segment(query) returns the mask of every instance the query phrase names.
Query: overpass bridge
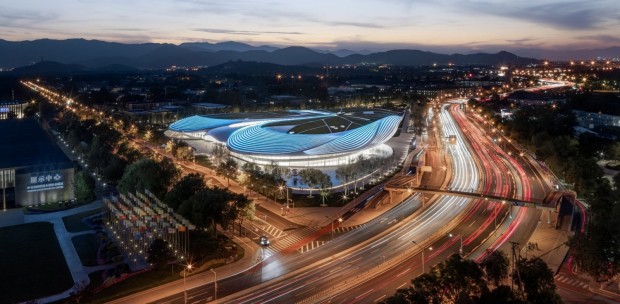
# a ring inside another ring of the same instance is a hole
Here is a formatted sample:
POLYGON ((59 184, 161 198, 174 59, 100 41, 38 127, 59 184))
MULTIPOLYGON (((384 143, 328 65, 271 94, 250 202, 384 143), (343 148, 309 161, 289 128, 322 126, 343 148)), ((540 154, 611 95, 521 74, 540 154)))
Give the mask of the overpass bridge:
POLYGON ((506 203, 516 206, 530 207, 557 210, 563 198, 567 198, 572 202, 574 202, 575 197, 574 193, 563 191, 553 191, 547 194, 544 198, 540 199, 534 198, 529 200, 525 200, 521 198, 497 196, 497 195, 449 189, 422 187, 410 187, 411 183, 407 183, 404 179, 400 179, 401 183, 397 185, 395 183, 391 183, 385 186, 384 190, 389 192, 391 197, 394 192, 394 194, 405 193, 405 192, 412 193, 416 192, 426 194, 431 194, 457 196, 475 199, 481 199, 506 203))

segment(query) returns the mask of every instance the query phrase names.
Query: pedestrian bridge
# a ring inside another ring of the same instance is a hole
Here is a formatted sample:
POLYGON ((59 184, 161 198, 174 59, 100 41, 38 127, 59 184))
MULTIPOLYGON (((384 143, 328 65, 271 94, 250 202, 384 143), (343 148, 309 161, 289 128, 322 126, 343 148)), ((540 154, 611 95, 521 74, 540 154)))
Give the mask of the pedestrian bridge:
POLYGON ((506 203, 516 206, 520 206, 551 209, 556 209, 563 198, 567 196, 570 200, 575 198, 573 193, 561 191, 553 191, 548 194, 542 199, 535 199, 525 200, 521 198, 497 196, 497 195, 479 193, 459 190, 434 188, 420 187, 414 187, 396 186, 392 185, 386 185, 385 190, 391 193, 400 193, 407 192, 411 193, 415 192, 427 194, 432 194, 456 196, 465 197, 473 199, 481 199, 506 203))

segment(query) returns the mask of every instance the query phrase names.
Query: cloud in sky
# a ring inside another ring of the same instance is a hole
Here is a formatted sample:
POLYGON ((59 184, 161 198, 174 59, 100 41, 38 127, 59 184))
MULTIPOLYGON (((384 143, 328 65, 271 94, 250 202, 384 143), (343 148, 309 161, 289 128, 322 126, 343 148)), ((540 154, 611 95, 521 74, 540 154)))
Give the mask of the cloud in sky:
POLYGON ((255 35, 268 34, 297 35, 301 35, 304 33, 291 31, 292 32, 280 31, 266 31, 244 30, 221 29, 209 28, 198 28, 193 30, 195 31, 220 34, 248 35, 255 35))
POLYGON ((365 22, 340 21, 329 21, 325 23, 328 24, 332 26, 347 26, 351 27, 370 28, 385 28, 388 26, 377 23, 365 22))
POLYGON ((102 39, 126 42, 146 41, 180 43, 186 41, 208 41, 213 42, 234 40, 254 44, 325 46, 333 49, 355 46, 359 49, 388 46, 426 46, 434 48, 474 49, 485 46, 525 46, 540 47, 575 46, 586 41, 597 46, 608 46, 619 44, 617 30, 620 26, 620 0, 591 0, 587 1, 559 0, 518 1, 510 0, 337 0, 289 1, 281 0, 131 0, 66 0, 58 1, 36 0, 21 0, 8 4, 0 4, 0 38, 11 40, 47 38, 73 38, 102 39))
POLYGON ((13 28, 28 28, 32 27, 32 25, 50 22, 52 22, 59 17, 56 13, 52 12, 38 11, 28 9, 24 9, 20 8, 15 9, 5 5, 0 5, 0 27, 13 28))
POLYGON ((588 0, 590 1, 557 1, 544 3, 549 1, 517 1, 500 3, 496 2, 475 2, 477 1, 464 2, 464 6, 469 8, 471 11, 482 12, 491 15, 533 22, 540 25, 547 25, 558 29, 577 30, 587 30, 596 29, 610 19, 616 19, 620 16, 618 10, 618 4, 614 5, 608 1, 588 0), (612 9, 615 5, 616 9, 612 9))
POLYGON ((598 43, 604 42, 605 43, 611 43, 616 45, 620 45, 620 36, 618 35, 592 35, 588 36, 580 36, 576 38, 581 40, 593 42, 598 43))

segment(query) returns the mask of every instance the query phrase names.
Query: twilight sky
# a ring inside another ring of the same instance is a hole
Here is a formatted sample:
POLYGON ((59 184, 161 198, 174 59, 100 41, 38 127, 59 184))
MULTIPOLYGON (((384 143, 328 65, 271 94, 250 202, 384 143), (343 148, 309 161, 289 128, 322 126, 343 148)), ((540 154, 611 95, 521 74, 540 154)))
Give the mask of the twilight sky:
POLYGON ((563 48, 574 49, 604 47, 620 45, 620 0, 583 0, 579 1, 545 0, 315 0, 308 1, 296 0, 68 0, 10 0, 0 2, 0 39, 15 40, 83 38, 122 42, 162 42, 177 43, 193 41, 219 42, 232 40, 257 45, 298 45, 326 49, 346 48, 356 50, 366 49, 377 50, 400 48, 415 48, 438 51, 467 50, 493 50, 517 48, 563 48))

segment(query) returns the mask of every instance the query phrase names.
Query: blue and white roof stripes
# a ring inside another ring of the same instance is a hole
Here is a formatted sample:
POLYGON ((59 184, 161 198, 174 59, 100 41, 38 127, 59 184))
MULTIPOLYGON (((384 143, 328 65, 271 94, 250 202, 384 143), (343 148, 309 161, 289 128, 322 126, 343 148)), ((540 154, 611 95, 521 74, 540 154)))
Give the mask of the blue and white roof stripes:
POLYGON ((219 119, 196 115, 182 119, 171 124, 169 127, 170 130, 178 132, 193 132, 207 130, 219 127, 225 126, 244 121, 243 119, 219 119))
POLYGON ((392 115, 379 120, 372 123, 347 132, 341 132, 339 137, 329 142, 317 147, 304 151, 305 154, 312 155, 317 155, 350 152, 360 150, 366 147, 382 144, 394 135, 402 118, 401 116, 392 115))
POLYGON ((306 134, 292 134, 284 133, 265 128, 261 125, 244 128, 235 132, 228 138, 227 145, 231 151, 250 154, 272 154, 270 155, 299 153, 328 142, 338 137, 336 134, 318 134, 314 135, 306 134))
POLYGON ((403 116, 388 113, 383 117, 371 123, 346 131, 333 133, 313 134, 306 133, 294 134, 289 133, 290 129, 301 123, 307 123, 307 119, 325 119, 339 115, 332 112, 312 111, 300 111, 291 115, 261 116, 239 118, 235 117, 218 118, 206 116, 193 116, 178 121, 170 125, 170 130, 178 132, 205 132, 202 138, 209 138, 216 141, 225 142, 231 151, 243 154, 265 155, 316 156, 332 154, 354 152, 382 144, 388 140, 395 134, 403 116), (279 123, 274 125, 270 123, 279 123))

